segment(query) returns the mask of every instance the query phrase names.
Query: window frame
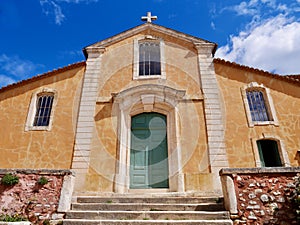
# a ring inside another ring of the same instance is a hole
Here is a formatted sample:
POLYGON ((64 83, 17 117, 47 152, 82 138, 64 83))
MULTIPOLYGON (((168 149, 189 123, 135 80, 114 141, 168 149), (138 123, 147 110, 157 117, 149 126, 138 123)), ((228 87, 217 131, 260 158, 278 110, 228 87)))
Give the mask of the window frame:
POLYGON ((270 90, 262 85, 264 84, 259 84, 255 82, 251 82, 251 83, 241 88, 241 91, 245 109, 249 127, 253 127, 259 125, 272 125, 279 126, 278 120, 277 118, 275 109, 272 98, 270 94, 270 90), (264 104, 266 108, 268 116, 268 120, 266 121, 255 121, 252 119, 251 112, 247 96, 247 92, 251 92, 249 91, 258 91, 262 93, 264 101, 264 104))
POLYGON ((134 39, 134 54, 133 76, 133 80, 152 79, 166 79, 165 64, 165 46, 164 41, 163 39, 154 37, 150 35, 147 35, 142 37, 134 39), (139 75, 139 64, 140 66, 139 57, 140 53, 139 51, 139 47, 140 43, 144 43, 146 42, 155 42, 159 44, 160 50, 160 64, 161 68, 160 69, 161 73, 157 75, 139 75))
POLYGON ((42 88, 32 94, 32 95, 29 107, 27 118, 25 127, 25 131, 39 130, 42 131, 50 131, 52 128, 53 121, 56 103, 57 103, 57 91, 51 88, 42 88), (49 120, 49 124, 46 126, 40 126, 34 125, 35 121, 36 114, 38 109, 38 98, 44 95, 52 95, 53 97, 52 105, 49 120))

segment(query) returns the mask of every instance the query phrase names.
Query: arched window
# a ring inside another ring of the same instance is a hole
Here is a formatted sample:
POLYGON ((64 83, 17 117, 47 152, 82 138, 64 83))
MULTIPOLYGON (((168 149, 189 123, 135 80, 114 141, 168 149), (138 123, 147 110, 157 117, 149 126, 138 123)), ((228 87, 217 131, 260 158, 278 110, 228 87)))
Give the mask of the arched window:
POLYGON ((272 121, 272 120, 269 115, 269 114, 264 97, 264 95, 262 91, 258 90, 253 90, 249 89, 251 90, 246 90, 247 99, 251 115, 252 121, 272 121))
POLYGON ((52 89, 47 88, 43 88, 33 93, 30 104, 26 123, 25 130, 25 131, 34 130, 50 130, 52 125, 53 113, 56 100, 56 91, 52 89))
POLYGON ((256 125, 269 125, 271 124, 279 126, 276 114, 274 105, 268 88, 266 88, 261 84, 255 83, 257 82, 252 82, 241 89, 245 108, 249 126, 252 127, 256 125))
POLYGON ((49 125, 52 108, 53 103, 54 95, 53 93, 43 93, 38 96, 37 100, 36 111, 33 126, 47 126, 49 125))

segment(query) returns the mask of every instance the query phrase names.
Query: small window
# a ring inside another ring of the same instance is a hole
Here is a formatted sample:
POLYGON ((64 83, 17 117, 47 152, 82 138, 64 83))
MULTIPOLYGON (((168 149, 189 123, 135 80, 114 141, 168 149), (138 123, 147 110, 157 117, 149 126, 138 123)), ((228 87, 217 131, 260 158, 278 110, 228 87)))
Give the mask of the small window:
POLYGON ((50 88, 42 88, 32 94, 31 102, 30 103, 25 127, 25 131, 36 130, 47 130, 47 131, 51 130, 54 111, 54 110, 56 103, 57 95, 56 91, 50 88))
POLYGON ((248 121, 249 126, 252 127, 256 125, 274 125, 278 126, 279 125, 276 114, 275 108, 270 94, 270 90, 264 87, 264 85, 256 83, 257 82, 253 82, 240 89, 241 91, 244 103, 246 114, 248 121))
POLYGON ((143 43, 139 43, 139 76, 154 75, 161 75, 161 65, 160 48, 159 43, 155 42, 141 42, 143 43))
POLYGON ((33 126, 48 126, 49 124, 52 108, 53 100, 54 96, 50 93, 51 94, 43 94, 39 96, 38 95, 37 101, 36 112, 33 126))
POLYGON ((164 40, 150 35, 145 35, 144 37, 140 37, 134 40, 134 44, 133 71, 133 80, 146 79, 166 79, 165 62, 165 45, 164 40))
POLYGON ((277 142, 273 140, 258 140, 257 143, 262 168, 263 167, 278 167, 282 166, 282 164, 278 148, 277 142))
POLYGON ((250 111, 251 115, 252 121, 271 121, 266 105, 263 94, 261 91, 253 90, 251 90, 246 92, 247 94, 247 98, 250 111))

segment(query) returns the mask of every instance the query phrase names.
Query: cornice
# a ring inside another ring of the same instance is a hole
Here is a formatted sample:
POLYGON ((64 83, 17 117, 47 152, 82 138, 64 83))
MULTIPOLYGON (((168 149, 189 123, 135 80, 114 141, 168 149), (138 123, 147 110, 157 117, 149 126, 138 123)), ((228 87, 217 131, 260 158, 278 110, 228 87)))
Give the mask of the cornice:
POLYGON ((22 80, 18 82, 11 84, 1 88, 0 90, 0 94, 1 93, 5 91, 13 89, 21 86, 27 84, 52 76, 59 74, 63 72, 77 68, 82 67, 86 65, 86 62, 84 61, 80 62, 79 62, 60 68, 41 74, 35 76, 28 79, 22 80))
POLYGON ((283 75, 271 73, 266 71, 251 67, 243 65, 233 62, 227 61, 223 59, 217 58, 215 58, 214 61, 215 64, 220 64, 228 66, 234 68, 243 70, 254 73, 262 75, 270 78, 274 78, 280 80, 295 84, 296 85, 300 86, 300 78, 299 80, 300 75, 283 75))

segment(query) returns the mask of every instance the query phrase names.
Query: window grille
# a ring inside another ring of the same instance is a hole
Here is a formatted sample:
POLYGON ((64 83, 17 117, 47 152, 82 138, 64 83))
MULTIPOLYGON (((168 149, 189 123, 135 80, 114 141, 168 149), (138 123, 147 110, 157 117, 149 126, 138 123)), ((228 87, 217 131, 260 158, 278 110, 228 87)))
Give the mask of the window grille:
POLYGON ((34 122, 33 126, 48 126, 49 124, 51 113, 53 101, 54 97, 53 94, 46 94, 38 96, 37 101, 35 119, 34 117, 34 122))
POLYGON ((161 64, 160 47, 159 43, 153 42, 143 42, 139 44, 139 74, 140 76, 153 75, 161 75, 161 64))
POLYGON ((251 90, 246 92, 247 94, 247 98, 250 110, 252 121, 269 121, 271 120, 266 106, 263 94, 261 91, 253 90, 251 90))

